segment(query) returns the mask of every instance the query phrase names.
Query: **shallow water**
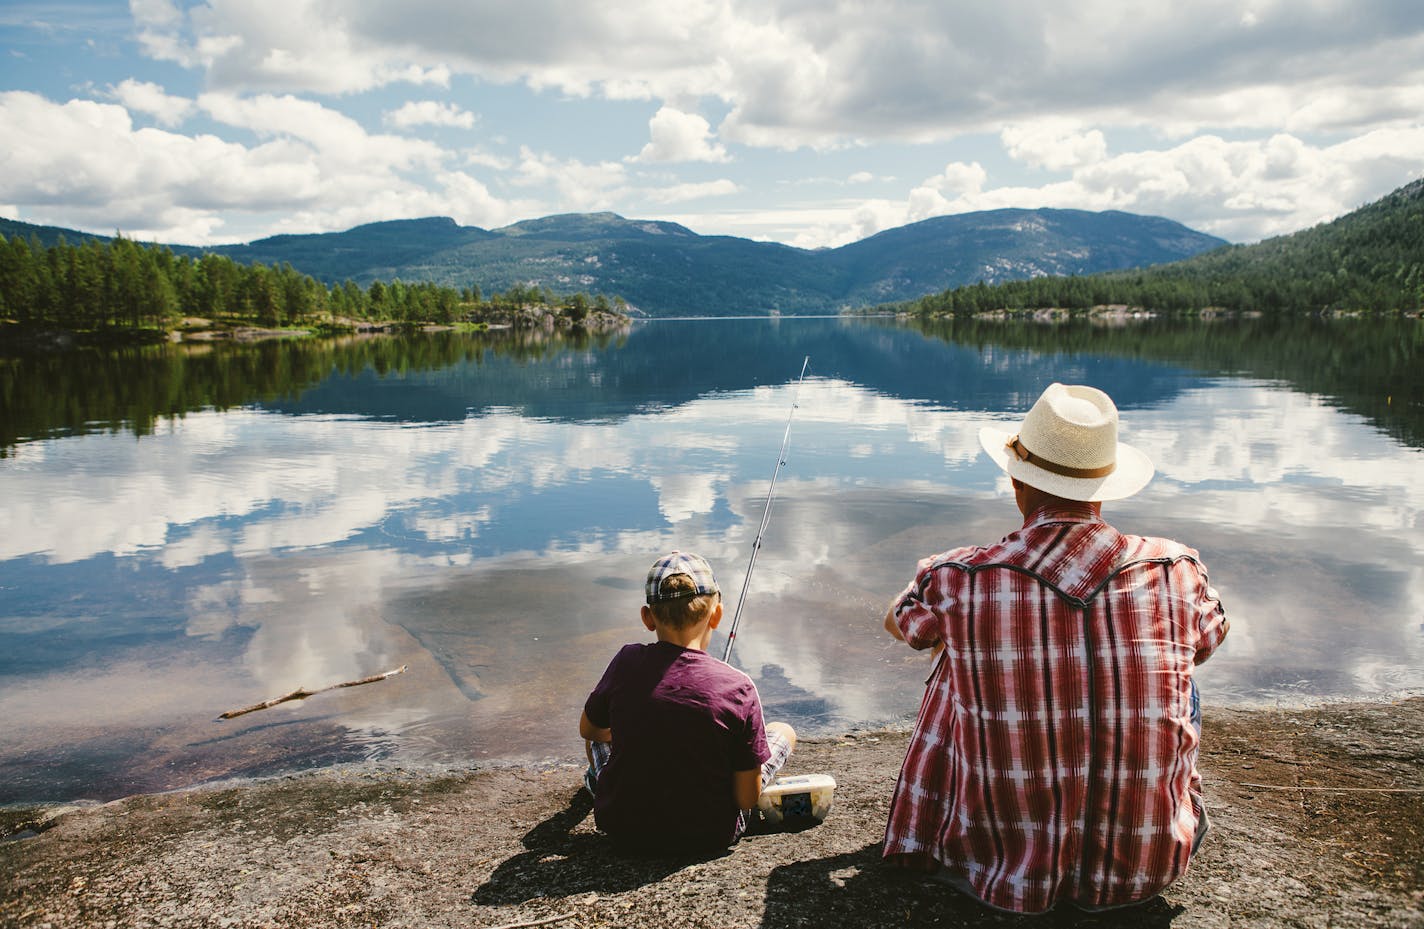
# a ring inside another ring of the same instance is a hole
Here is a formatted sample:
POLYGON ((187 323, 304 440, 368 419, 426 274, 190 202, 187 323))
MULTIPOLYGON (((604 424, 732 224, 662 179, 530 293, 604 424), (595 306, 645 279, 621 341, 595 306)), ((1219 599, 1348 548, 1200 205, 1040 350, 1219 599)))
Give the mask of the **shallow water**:
POLYGON ((580 703, 619 644, 645 637, 636 615, 646 565, 673 546, 706 554, 733 601, 742 581, 804 355, 810 355, 773 514, 752 582, 733 660, 756 679, 769 714, 813 733, 897 722, 915 711, 928 663, 878 631, 884 607, 923 556, 966 542, 995 540, 1018 524, 1007 482, 977 449, 980 425, 1017 420, 1050 380, 1093 383, 1111 392, 1122 410, 1123 438, 1151 455, 1159 474, 1141 495, 1105 509, 1122 530, 1176 537, 1201 550, 1234 624, 1226 645, 1199 673, 1207 703, 1247 704, 1377 696, 1424 689, 1424 392, 1418 323, 1156 325, 1115 330, 971 325, 922 332, 881 322, 785 319, 639 323, 626 337, 588 342, 501 341, 446 334, 375 342, 163 350, 0 365, 0 719, 0 802, 110 796, 319 764, 371 760, 417 766, 574 755, 580 703), (360 677, 403 665, 405 675, 219 723, 217 714, 287 692, 360 677))

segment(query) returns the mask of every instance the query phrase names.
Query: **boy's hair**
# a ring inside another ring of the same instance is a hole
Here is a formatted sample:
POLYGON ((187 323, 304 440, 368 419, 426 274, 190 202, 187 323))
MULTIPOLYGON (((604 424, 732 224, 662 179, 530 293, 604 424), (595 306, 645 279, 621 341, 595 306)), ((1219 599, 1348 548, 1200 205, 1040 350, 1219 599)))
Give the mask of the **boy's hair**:
POLYGON ((659 587, 659 596, 665 598, 648 606, 658 622, 675 628, 682 628, 702 620, 720 600, 720 593, 697 594, 695 581, 688 574, 673 574, 663 579, 659 587))

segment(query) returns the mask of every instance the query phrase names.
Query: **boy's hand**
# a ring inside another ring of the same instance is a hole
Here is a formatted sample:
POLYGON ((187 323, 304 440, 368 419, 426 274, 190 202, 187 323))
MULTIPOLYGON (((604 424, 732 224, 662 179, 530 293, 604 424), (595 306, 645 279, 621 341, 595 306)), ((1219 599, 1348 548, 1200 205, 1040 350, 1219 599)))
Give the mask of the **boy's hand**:
POLYGON ((760 777, 761 773, 760 767, 750 770, 733 772, 733 790, 739 809, 749 810, 757 806, 761 791, 760 777))

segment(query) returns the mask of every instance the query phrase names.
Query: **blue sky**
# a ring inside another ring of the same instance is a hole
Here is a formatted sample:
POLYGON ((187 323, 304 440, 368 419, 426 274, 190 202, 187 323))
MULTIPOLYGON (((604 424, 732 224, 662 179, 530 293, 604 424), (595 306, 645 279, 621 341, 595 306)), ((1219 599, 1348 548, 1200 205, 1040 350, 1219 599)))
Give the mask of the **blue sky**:
POLYGON ((675 220, 702 234, 729 234, 808 247, 833 246, 931 216, 1010 206, 1116 209, 1168 217, 1234 241, 1249 242, 1329 220, 1424 174, 1424 5, 1415 0, 1142 0, 1002 0, 993 4, 912 0, 564 0, 206 0, 3 2, 0 18, 0 216, 187 245, 243 241, 277 233, 333 231, 372 221, 439 215, 488 229, 551 213, 611 210, 631 218, 675 220))

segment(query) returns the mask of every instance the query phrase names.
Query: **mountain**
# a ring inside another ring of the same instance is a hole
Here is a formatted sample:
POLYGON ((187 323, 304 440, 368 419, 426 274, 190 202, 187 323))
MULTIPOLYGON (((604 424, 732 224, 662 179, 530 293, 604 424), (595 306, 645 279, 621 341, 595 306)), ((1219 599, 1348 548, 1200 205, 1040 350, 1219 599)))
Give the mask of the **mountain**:
POLYGON ((975 313, 998 309, 1082 308, 1118 304, 1170 311, 1218 308, 1239 311, 1416 311, 1424 306, 1424 182, 1422 178, 1331 222, 1250 245, 1232 245, 1182 260, 1133 271, 1112 271, 1084 277, 1041 277, 1003 282, 994 287, 960 286, 914 300, 909 308, 926 315, 975 313))
POLYGON ((389 281, 398 277, 410 281, 423 279, 401 272, 404 268, 421 262, 428 256, 494 237, 494 233, 475 227, 462 227, 448 217, 379 222, 363 225, 338 233, 282 235, 260 239, 245 245, 215 247, 207 250, 225 255, 239 262, 275 265, 288 262, 295 269, 331 284, 350 279, 366 285, 375 280, 389 281))
POLYGON ((1050 275, 1079 275, 1100 271, 1133 268, 1178 260, 1225 244, 1224 240, 1199 233, 1170 220, 1115 211, 1102 212, 1050 209, 1006 209, 939 217, 889 230, 835 250, 835 259, 850 275, 849 293, 856 303, 876 303, 905 298, 899 294, 921 294, 982 280, 988 283, 1050 275))
MULTIPOLYGON (((834 249, 809 250, 727 236, 702 236, 676 223, 627 219, 612 213, 554 215, 491 230, 461 226, 446 217, 372 223, 337 233, 274 236, 242 245, 171 248, 182 255, 210 251, 244 262, 284 264, 331 284, 349 279, 364 286, 375 280, 429 281, 458 288, 476 285, 486 294, 534 284, 559 294, 580 291, 620 296, 648 315, 691 315, 825 312, 917 297, 941 289, 982 280, 990 283, 1049 274, 1085 274, 1172 261, 1221 246, 1225 242, 1165 219, 1115 212, 1009 209, 934 218, 895 229, 834 249)), ((106 237, 0 220, 0 234, 34 236, 49 245, 62 234, 71 241, 106 237)))

